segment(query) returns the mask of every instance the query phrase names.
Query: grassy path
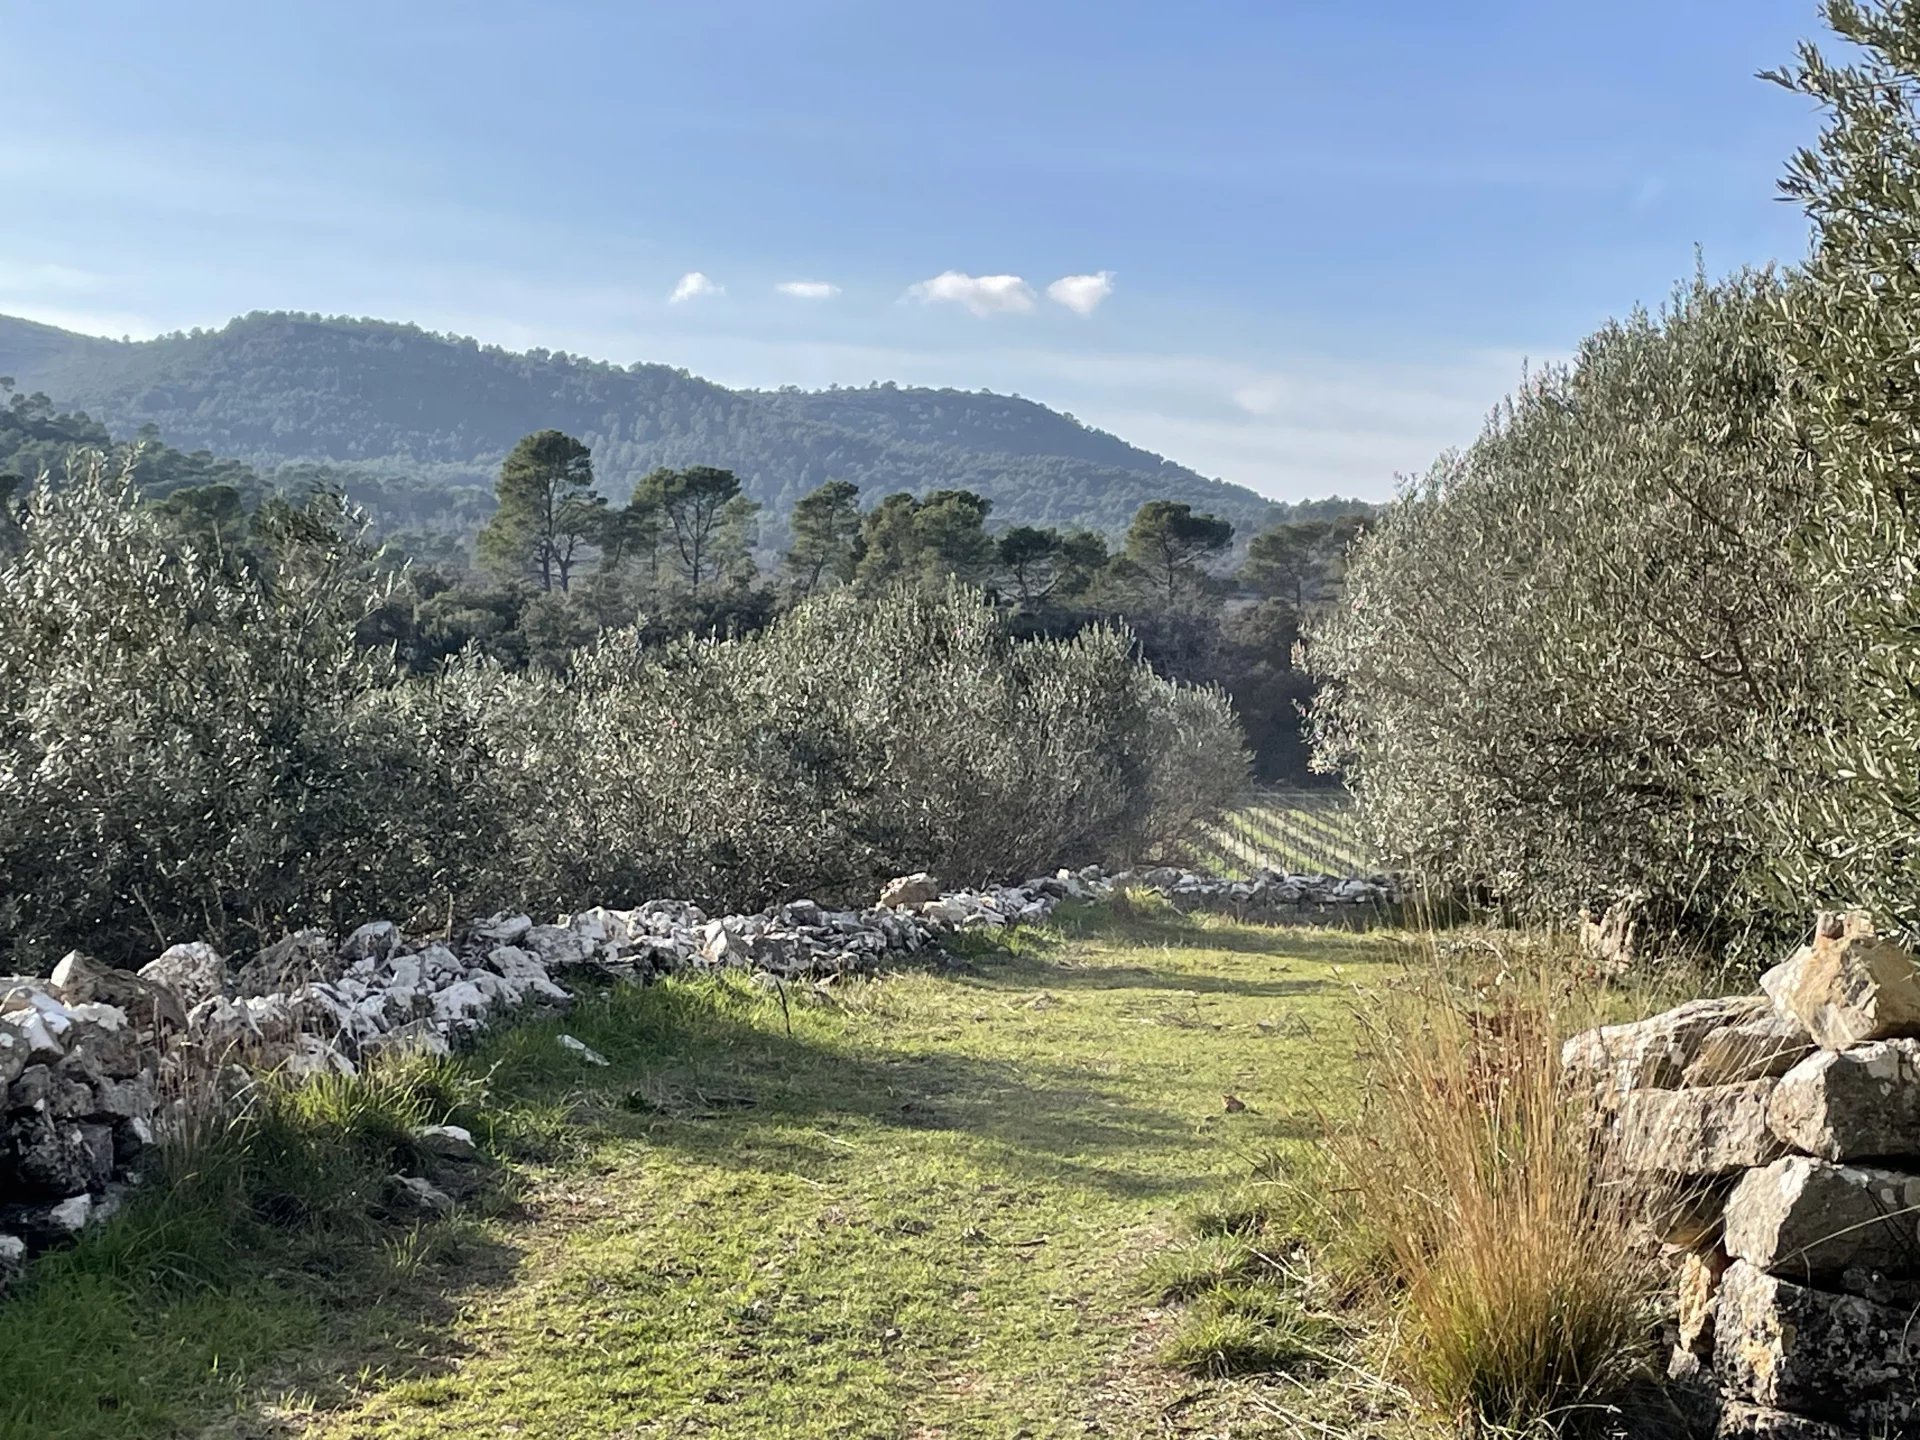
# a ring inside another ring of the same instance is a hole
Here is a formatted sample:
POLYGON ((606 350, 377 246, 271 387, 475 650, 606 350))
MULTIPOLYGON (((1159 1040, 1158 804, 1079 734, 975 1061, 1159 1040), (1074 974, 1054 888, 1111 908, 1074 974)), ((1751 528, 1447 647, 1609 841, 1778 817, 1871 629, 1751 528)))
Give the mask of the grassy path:
POLYGON ((605 1070, 557 1060, 556 1026, 532 1025, 491 1046, 507 1148, 565 1114, 568 1143, 517 1159, 518 1202, 393 1265, 377 1304, 341 1295, 217 1392, 220 1410, 175 1433, 251 1437, 821 1437, 903 1440, 1291 1433, 1266 1417, 1254 1383, 1198 1381, 1153 1362, 1165 1322, 1138 1293, 1136 1273, 1185 1207, 1242 1177, 1262 1155, 1312 1138, 1321 1109, 1346 1103, 1356 1068, 1351 1003, 1395 958, 1390 937, 1094 913, 977 956, 957 973, 904 975, 781 999, 750 984, 678 983, 622 993, 573 1014, 563 1025, 613 1060, 605 1070))

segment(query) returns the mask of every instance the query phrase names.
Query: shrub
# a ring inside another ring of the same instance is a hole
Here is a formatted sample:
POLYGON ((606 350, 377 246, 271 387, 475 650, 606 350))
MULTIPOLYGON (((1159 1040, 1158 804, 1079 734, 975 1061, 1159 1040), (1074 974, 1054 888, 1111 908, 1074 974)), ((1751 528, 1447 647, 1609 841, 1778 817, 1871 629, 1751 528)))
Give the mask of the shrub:
POLYGON ((631 635, 613 634, 582 654, 570 679, 542 684, 524 741, 522 787, 533 806, 517 868, 557 895, 605 899, 667 892, 721 905, 819 892, 825 897, 860 898, 878 875, 925 867, 958 884, 1024 873, 1067 857, 1125 855, 1229 802, 1245 770, 1228 709, 1217 695, 1166 685, 1130 659, 1126 634, 1099 626, 1067 640, 1012 641, 981 594, 954 583, 934 592, 903 585, 871 597, 840 590, 815 598, 756 635, 734 640, 681 639, 657 651, 640 650, 631 635), (535 783, 561 753, 568 757, 564 784, 535 783))
POLYGON ((96 469, 69 485, 31 496, 20 547, 0 565, 0 870, 8 879, 0 926, 20 962, 41 962, 76 944, 124 956, 196 935, 231 944, 242 932, 406 910, 458 883, 453 867, 471 858, 447 833, 490 834, 497 818, 479 815, 486 798, 462 765, 455 717, 397 693, 390 664, 354 643, 354 625, 381 593, 342 508, 322 500, 291 518, 255 564, 180 544, 136 503, 127 480, 96 469))
POLYGON ((1466 452, 1446 458, 1383 513, 1350 555, 1345 606, 1312 636, 1307 655, 1323 686, 1311 720, 1320 765, 1343 769, 1379 853, 1455 887, 1480 891, 1529 913, 1563 915, 1631 893, 1646 896, 1654 921, 1702 933, 1736 929, 1781 908, 1770 861, 1784 846, 1782 795, 1806 793, 1801 740, 1825 704, 1820 669, 1834 642, 1827 611, 1812 604, 1793 546, 1811 511, 1810 481, 1794 438, 1775 323, 1789 286, 1763 272, 1683 288, 1662 315, 1637 314, 1586 339, 1573 363, 1530 379, 1466 452))
POLYGON ((512 673, 470 654, 419 680, 355 638, 385 598, 385 582, 337 501, 288 512, 256 557, 201 552, 138 505, 127 483, 95 472, 32 496, 17 549, 0 560, 0 806, 0 939, 26 969, 76 944, 132 960, 179 939, 207 938, 230 949, 298 925, 338 928, 372 916, 447 918, 512 903, 546 911, 675 895, 726 908, 800 896, 863 901, 883 876, 927 867, 956 883, 1018 876, 1063 861, 1129 857, 1230 802, 1246 766, 1230 709, 1220 695, 1166 684, 1134 660, 1126 632, 1099 626, 1066 640, 1013 641, 985 597, 962 586, 820 596, 751 637, 645 645, 639 630, 603 636, 560 672, 512 673))

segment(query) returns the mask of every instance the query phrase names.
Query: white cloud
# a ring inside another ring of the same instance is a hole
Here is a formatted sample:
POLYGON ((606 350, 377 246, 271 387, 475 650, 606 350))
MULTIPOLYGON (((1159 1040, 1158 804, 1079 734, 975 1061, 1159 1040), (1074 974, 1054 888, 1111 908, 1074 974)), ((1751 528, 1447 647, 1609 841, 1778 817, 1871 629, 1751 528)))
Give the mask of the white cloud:
POLYGON ((1046 292, 1048 298, 1084 316, 1090 315, 1114 291, 1113 272, 1103 270, 1093 273, 1062 277, 1048 285, 1046 292))
POLYGON ((1232 392, 1232 399, 1237 406, 1249 414, 1257 416, 1270 415, 1280 408, 1285 401, 1284 383, 1276 379, 1268 379, 1238 388, 1232 392))
POLYGON ((775 287, 778 292, 790 297, 805 300, 824 300, 833 298, 840 294, 840 287, 829 282, 819 281, 789 281, 780 283, 775 287))
POLYGON ((1010 275, 974 276, 951 270, 909 287, 908 296, 926 303, 945 302, 963 304, 978 317, 995 313, 1026 313, 1034 307, 1035 299, 1033 288, 1021 277, 1010 275))
POLYGON ((724 294, 724 287, 717 284, 702 272, 694 271, 682 275, 669 297, 669 303, 677 304, 703 297, 724 294))
POLYGON ((104 288, 104 278, 100 275, 63 265, 47 263, 17 263, 0 258, 0 288, 18 292, 71 294, 94 293, 104 288))

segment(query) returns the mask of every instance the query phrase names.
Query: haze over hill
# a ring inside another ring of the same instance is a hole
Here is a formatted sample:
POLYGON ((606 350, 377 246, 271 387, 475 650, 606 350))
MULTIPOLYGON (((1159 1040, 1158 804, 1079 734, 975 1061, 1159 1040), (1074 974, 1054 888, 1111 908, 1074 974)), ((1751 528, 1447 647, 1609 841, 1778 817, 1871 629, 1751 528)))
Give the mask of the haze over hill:
POLYGON ((150 424, 171 444, 237 458, 264 467, 309 461, 407 474, 449 485, 490 485, 502 457, 523 434, 546 427, 564 429, 592 446, 599 487, 622 500, 637 478, 655 466, 717 465, 739 473, 749 494, 777 514, 828 478, 853 481, 872 500, 885 493, 966 487, 991 499, 996 520, 1122 531, 1142 502, 1168 497, 1229 519, 1245 535, 1287 512, 1248 488, 1211 479, 1029 400, 983 392, 904 388, 888 383, 861 389, 737 391, 657 363, 622 366, 539 349, 518 353, 404 324, 288 313, 254 313, 212 330, 128 343, 0 316, 0 371, 127 436, 150 424))

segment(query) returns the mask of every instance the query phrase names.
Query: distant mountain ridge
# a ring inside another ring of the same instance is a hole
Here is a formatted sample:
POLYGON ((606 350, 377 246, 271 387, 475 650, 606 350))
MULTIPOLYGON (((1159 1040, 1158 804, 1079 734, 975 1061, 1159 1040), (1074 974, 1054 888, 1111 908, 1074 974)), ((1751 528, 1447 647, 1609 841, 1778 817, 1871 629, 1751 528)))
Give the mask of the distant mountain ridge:
POLYGON ((209 451, 264 467, 300 463, 346 466, 464 486, 490 484, 502 457, 526 432, 553 426, 590 444, 600 486, 622 501, 638 476, 658 465, 713 464, 738 472, 749 493, 777 514, 828 478, 851 480, 871 501, 894 491, 967 487, 990 498, 998 521, 1123 530, 1138 506, 1149 499, 1178 499, 1229 519, 1244 534, 1283 517, 1289 510, 1244 487, 1211 479, 1032 401, 989 393, 877 385, 861 389, 737 391, 660 364, 621 366, 538 349, 519 353, 398 323, 288 313, 254 313, 219 328, 134 342, 86 336, 23 320, 0 316, 0 374, 91 416, 122 436, 151 424, 172 446, 209 451))

